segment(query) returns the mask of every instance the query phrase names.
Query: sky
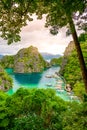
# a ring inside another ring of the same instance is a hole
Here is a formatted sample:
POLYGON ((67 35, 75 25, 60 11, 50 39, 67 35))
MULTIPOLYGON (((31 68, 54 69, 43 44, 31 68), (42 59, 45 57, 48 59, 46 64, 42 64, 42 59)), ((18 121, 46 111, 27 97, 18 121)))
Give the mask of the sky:
POLYGON ((28 23, 28 25, 22 28, 21 35, 21 41, 16 43, 12 43, 11 45, 7 45, 7 41, 6 41, 1 38, 0 39, 0 54, 5 55, 11 55, 11 54, 13 55, 17 53, 21 48, 25 48, 30 46, 33 45, 35 47, 37 47, 39 52, 45 52, 53 54, 63 54, 65 49, 69 43, 71 40, 72 42, 72 38, 71 36, 67 37, 66 36, 66 28, 62 28, 57 35, 53 36, 55 35, 50 34, 49 29, 44 27, 45 23, 45 15, 42 20, 37 20, 35 15, 33 15, 34 20, 33 21, 28 23))

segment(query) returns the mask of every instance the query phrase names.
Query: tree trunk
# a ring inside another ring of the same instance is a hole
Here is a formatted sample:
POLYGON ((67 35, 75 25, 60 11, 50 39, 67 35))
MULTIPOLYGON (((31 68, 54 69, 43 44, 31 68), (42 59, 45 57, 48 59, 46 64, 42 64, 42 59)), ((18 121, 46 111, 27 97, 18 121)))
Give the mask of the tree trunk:
POLYGON ((76 31, 75 26, 73 22, 72 17, 68 16, 68 17, 70 28, 72 35, 75 45, 77 52, 77 53, 79 60, 82 73, 82 77, 85 85, 85 90, 87 94, 87 71, 84 59, 80 45, 80 43, 79 43, 76 31))

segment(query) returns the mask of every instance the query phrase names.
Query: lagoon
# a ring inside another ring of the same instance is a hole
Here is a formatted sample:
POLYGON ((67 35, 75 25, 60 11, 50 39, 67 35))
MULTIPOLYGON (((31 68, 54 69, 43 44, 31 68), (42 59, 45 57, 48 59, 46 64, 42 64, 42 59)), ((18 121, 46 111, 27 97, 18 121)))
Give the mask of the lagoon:
POLYGON ((27 88, 32 88, 30 89, 35 88, 42 88, 46 89, 47 88, 51 88, 56 90, 56 94, 62 98, 62 99, 66 100, 70 100, 70 98, 66 91, 64 90, 65 86, 64 80, 60 77, 59 76, 56 78, 53 77, 54 74, 55 76, 55 72, 58 72, 60 68, 59 66, 54 66, 52 67, 47 69, 40 73, 23 73, 25 74, 21 73, 15 73, 14 74, 13 69, 8 68, 7 70, 6 68, 6 72, 12 77, 13 81, 13 85, 12 87, 7 93, 11 95, 12 94, 17 91, 18 88, 22 87, 27 88), (58 90, 55 86, 57 85, 62 86, 62 89, 63 91, 58 90), (48 76, 53 76, 51 77, 46 77, 48 76), (60 81, 61 79, 61 83, 60 81))

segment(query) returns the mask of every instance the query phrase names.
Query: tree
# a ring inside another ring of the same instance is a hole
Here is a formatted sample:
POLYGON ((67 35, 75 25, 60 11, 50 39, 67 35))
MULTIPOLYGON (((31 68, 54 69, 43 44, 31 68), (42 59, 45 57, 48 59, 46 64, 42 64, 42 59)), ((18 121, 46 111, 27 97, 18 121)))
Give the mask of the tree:
POLYGON ((85 90, 87 94, 87 71, 84 59, 80 45, 76 31, 75 26, 73 20, 73 14, 77 12, 78 10, 81 13, 85 10, 87 2, 86 0, 72 0, 74 1, 70 0, 50 0, 52 1, 48 0, 50 1, 43 0, 43 3, 47 10, 48 7, 47 13, 48 11, 46 22, 46 26, 52 25, 51 26, 57 25, 60 28, 66 25, 69 26, 71 32, 75 45, 77 52, 77 54, 79 61, 82 73, 83 80, 85 85, 85 90))
POLYGON ((67 103, 57 96, 55 91, 51 89, 28 89, 20 88, 18 91, 11 96, 6 95, 6 93, 1 93, 0 91, 0 130, 62 130, 62 118, 61 116, 62 112, 66 111, 66 109, 67 103))
POLYGON ((62 114, 63 118, 63 123, 62 121, 63 125, 63 130, 78 130, 76 129, 81 130, 86 130, 87 128, 87 115, 86 117, 87 109, 87 103, 85 100, 84 102, 80 104, 79 102, 78 104, 75 102, 70 103, 72 104, 68 104, 67 112, 66 110, 63 114, 62 112, 63 116, 62 114))
POLYGON ((8 44, 12 44, 10 43, 20 41, 20 34, 19 36, 22 27, 26 25, 27 25, 27 20, 31 21, 33 19, 30 16, 31 14, 35 12, 36 8, 36 4, 35 0, 33 0, 33 3, 32 0, 0 0, 0 25, 1 37, 5 39, 6 40, 8 40, 8 44))
POLYGON ((78 10, 81 14, 83 12, 87 5, 87 0, 50 0, 13 0, 4 0, 0 1, 0 29, 2 33, 1 35, 4 39, 8 39, 8 44, 12 43, 14 40, 15 42, 20 40, 20 38, 19 34, 21 30, 21 28, 27 24, 27 20, 31 21, 30 15, 33 13, 36 13, 38 16, 38 18, 42 18, 42 14, 46 13, 47 14, 46 21, 46 26, 53 26, 57 25, 58 27, 59 28, 68 25, 70 29, 72 35, 76 48, 79 60, 82 73, 82 76, 84 81, 86 93, 87 93, 87 71, 84 59, 80 45, 80 43, 79 43, 75 27, 72 17, 73 17, 73 13, 76 13, 78 10))

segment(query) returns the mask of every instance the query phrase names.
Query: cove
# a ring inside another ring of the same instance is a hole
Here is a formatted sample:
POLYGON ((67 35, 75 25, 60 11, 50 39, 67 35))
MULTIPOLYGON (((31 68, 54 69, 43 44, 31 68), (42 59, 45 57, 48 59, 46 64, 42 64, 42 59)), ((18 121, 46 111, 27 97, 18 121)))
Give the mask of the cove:
POLYGON ((6 70, 7 73, 12 77, 13 81, 13 85, 12 87, 7 93, 11 95, 12 94, 17 91, 17 89, 21 87, 28 88, 42 88, 46 89, 47 88, 51 88, 56 90, 56 94, 62 98, 63 99, 67 101, 70 101, 70 97, 67 92, 66 92, 64 88, 65 88, 65 84, 63 79, 60 77, 54 77, 56 72, 58 72, 60 68, 61 67, 55 66, 52 67, 47 69, 40 73, 23 73, 25 74, 19 73, 14 73, 12 69, 8 68, 6 70), (55 87, 57 86, 61 86, 63 91, 62 91, 55 87), (48 77, 51 76, 53 77, 48 77))

